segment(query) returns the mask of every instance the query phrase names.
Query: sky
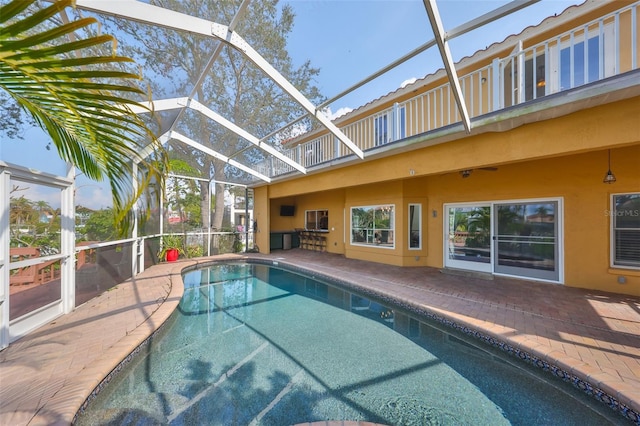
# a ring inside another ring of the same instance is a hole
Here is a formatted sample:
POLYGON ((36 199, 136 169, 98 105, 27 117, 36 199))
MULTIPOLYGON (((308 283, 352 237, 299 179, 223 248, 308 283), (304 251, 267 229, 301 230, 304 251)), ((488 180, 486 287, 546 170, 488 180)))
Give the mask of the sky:
MULTIPOLYGON (((315 83, 326 98, 331 98, 386 66, 434 37, 422 0, 282 0, 281 3, 290 5, 295 13, 294 27, 288 38, 288 51, 296 67, 309 60, 312 66, 321 69, 315 83)), ((538 25, 544 18, 560 13, 572 4, 582 4, 582 0, 544 0, 477 30, 450 41, 450 49, 455 62, 532 25, 538 25)), ((350 94, 330 104, 329 108, 334 116, 351 109, 355 109, 396 89, 410 79, 418 79, 443 67, 438 49, 433 47, 350 94)), ((57 157, 55 149, 47 150, 48 138, 40 129, 28 129, 23 140, 0 140, 0 160, 59 175, 65 175, 65 164, 57 157)), ((445 32, 509 2, 496 0, 438 0, 437 4, 445 32)), ((110 205, 110 191, 105 183, 98 184, 81 178, 78 184, 78 204, 97 209, 110 205)), ((50 196, 39 194, 45 199, 50 196)))
MULTIPOLYGON (((289 53, 298 66, 308 59, 314 67, 320 68, 320 75, 316 83, 327 98, 331 98, 376 72, 418 47, 434 38, 422 0, 290 0, 284 2, 291 5, 296 16, 293 30, 288 39, 289 53)), ((533 25, 540 23, 544 18, 560 13, 572 4, 581 4, 583 0, 544 0, 489 25, 454 39, 449 43, 454 62, 458 60, 533 25)), ((342 108, 353 109, 397 89, 407 80, 421 78, 443 67, 438 48, 433 47, 329 106, 334 114, 342 108)), ((438 0, 437 5, 445 32, 510 2, 495 0, 438 0)))

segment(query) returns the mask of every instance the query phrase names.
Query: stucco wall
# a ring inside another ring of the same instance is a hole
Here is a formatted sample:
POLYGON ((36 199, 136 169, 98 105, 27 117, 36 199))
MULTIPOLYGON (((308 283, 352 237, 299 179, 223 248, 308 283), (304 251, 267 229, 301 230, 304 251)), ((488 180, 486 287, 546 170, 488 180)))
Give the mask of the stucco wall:
MULTIPOLYGON (((297 193, 286 197, 271 198, 269 204, 270 230, 286 230, 304 226, 304 211, 310 209, 328 209, 330 213, 329 252, 344 254, 348 257, 403 266, 443 266, 444 203, 561 198, 563 210, 564 280, 565 285, 639 295, 640 291, 640 270, 610 268, 610 194, 640 192, 640 143, 630 144, 629 140, 638 133, 639 124, 629 121, 621 126, 620 119, 626 112, 606 113, 596 121, 593 114, 579 114, 593 118, 593 124, 586 117, 577 124, 550 123, 546 126, 529 125, 512 135, 495 134, 492 142, 499 147, 491 150, 494 158, 504 159, 537 154, 541 158, 546 153, 582 148, 592 151, 499 165, 497 171, 474 170, 469 178, 463 180, 455 166, 456 158, 467 167, 488 155, 490 137, 475 138, 476 145, 467 140, 421 150, 405 155, 362 164, 349 168, 340 168, 317 175, 269 186, 269 190, 257 188, 256 199, 275 193, 297 193), (352 206, 394 204, 396 208, 396 233, 394 249, 356 246, 349 244, 349 210, 352 206), (423 220, 423 248, 419 251, 409 251, 407 246, 408 224, 407 208, 409 203, 421 203, 423 220), (592 150, 596 143, 607 146, 606 142, 624 142, 623 147, 611 149, 612 169, 618 179, 614 185, 603 184, 602 179, 607 169, 607 149, 592 150), (447 173, 431 176, 407 176, 399 180, 397 175, 409 175, 409 169, 424 171, 427 167, 455 169, 447 173), (279 217, 279 204, 296 204, 296 216, 292 218, 279 217), (617 115, 618 125, 610 126, 606 119, 610 115, 617 115), (338 189, 313 192, 314 186, 324 188, 330 184, 338 189), (625 276, 626 284, 618 284, 618 276, 625 276), (555 128, 557 134, 554 138, 548 127, 555 128), (601 127, 607 128, 610 132, 607 136, 601 127)), ((261 242, 265 235, 258 236, 260 248, 268 247, 268 241, 261 242)), ((256 203, 258 211, 266 206, 263 200, 256 203)), ((261 224, 261 213, 257 211, 257 218, 261 224)))
MULTIPOLYGON (((430 140, 417 138, 395 153, 368 152, 379 157, 328 167, 322 171, 257 188, 256 197, 265 197, 255 209, 264 209, 264 227, 277 231, 304 227, 304 210, 329 209, 330 223, 328 251, 349 257, 396 265, 443 267, 444 204, 449 203, 559 199, 562 209, 562 239, 563 281, 566 285, 640 295, 640 269, 610 268, 611 213, 611 194, 640 192, 640 98, 616 100, 614 94, 607 105, 592 106, 587 99, 555 110, 555 119, 541 119, 524 104, 518 113, 529 113, 539 121, 519 126, 516 115, 511 119, 502 115, 493 132, 481 133, 482 128, 472 129, 471 133, 452 135, 456 140, 429 146, 430 140), (352 206, 393 204, 395 208, 395 247, 388 248, 350 245, 349 213, 352 206), (421 250, 408 250, 408 207, 409 203, 420 203, 422 207, 423 246, 421 250), (601 183, 607 168, 607 153, 609 149, 617 182, 611 186, 601 183), (280 204, 296 205, 296 217, 279 217, 280 204), (459 170, 474 169, 470 178, 462 179, 459 170), (477 170, 487 166, 498 167, 496 171, 477 170)), ((591 3, 589 8, 572 8, 559 24, 552 19, 536 28, 525 30, 529 44, 551 37, 551 32, 574 28, 577 19, 585 22, 623 4, 618 2, 591 3)), ((463 61, 460 67, 477 67, 481 60, 488 63, 500 46, 492 46, 487 52, 463 61)), ((262 251, 268 251, 268 234, 257 237, 262 251)), ((394 103, 411 94, 399 91, 394 103)), ((552 97, 535 102, 539 108, 552 97)), ((621 57, 621 67, 628 67, 627 60, 621 57)), ((363 108, 362 115, 371 114, 372 110, 363 108)))
POLYGON ((344 253, 345 248, 344 243, 344 218, 345 198, 343 189, 337 189, 332 191, 316 192, 311 192, 290 197, 278 198, 271 201, 271 231, 289 231, 299 228, 305 228, 305 212, 308 210, 328 210, 329 216, 326 251, 333 253, 344 253), (280 205, 295 205, 295 216, 291 217, 283 217, 279 215, 279 211, 280 205))

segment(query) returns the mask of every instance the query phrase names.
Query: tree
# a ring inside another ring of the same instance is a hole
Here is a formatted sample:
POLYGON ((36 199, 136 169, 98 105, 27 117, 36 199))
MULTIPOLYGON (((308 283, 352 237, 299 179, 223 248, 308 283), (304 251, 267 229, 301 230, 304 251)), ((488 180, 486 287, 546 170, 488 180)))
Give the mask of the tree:
POLYGON ((59 209, 53 209, 47 202, 42 200, 38 201, 29 200, 23 196, 17 197, 10 197, 10 210, 11 244, 19 246, 31 246, 40 247, 43 251, 54 252, 58 252, 60 245, 60 213, 59 209))
MULTIPOLYGON (((186 222, 195 227, 200 227, 203 225, 199 222, 200 216, 200 191, 201 189, 196 180, 175 176, 167 178, 167 194, 166 207, 176 213, 179 219, 180 232, 184 232, 187 230, 185 226, 186 222)), ((180 176, 187 176, 198 177, 199 171, 190 166, 186 161, 172 158, 169 162, 169 172, 173 173, 180 176)), ((171 222, 169 224, 171 229, 171 222)))
POLYGON ((116 230, 113 224, 114 213, 112 209, 103 209, 94 212, 90 215, 85 225, 84 230, 87 236, 87 239, 91 241, 108 241, 113 239, 117 235, 116 230))
MULTIPOLYGON (((269 78, 237 51, 227 46, 223 48, 219 57, 195 92, 194 98, 252 134, 260 138, 301 115, 301 108, 269 78)), ((117 21, 113 23, 136 40, 129 54, 144 65, 145 72, 152 73, 163 86, 154 86, 154 94, 190 93, 219 42, 161 28, 117 21)), ((312 85, 312 79, 320 72, 307 62, 295 70, 286 49, 286 37, 293 27, 294 15, 290 6, 285 5, 279 8, 277 0, 265 0, 251 3, 235 31, 242 37, 310 100, 321 101, 318 89, 312 85)), ((186 136, 246 164, 255 164, 264 158, 263 152, 200 114, 184 114, 179 128, 186 136)), ((170 146, 172 155, 189 162, 191 166, 199 170, 201 176, 216 181, 216 197, 213 227, 219 229, 222 224, 224 209, 224 182, 237 181, 248 178, 243 172, 182 144, 175 143, 170 146)), ((229 24, 241 2, 229 0, 208 0, 193 2, 170 0, 151 0, 150 4, 156 4, 194 16, 200 16, 221 24, 229 24)), ((207 223, 208 204, 206 182, 201 182, 202 223, 207 223)))
MULTIPOLYGON (((0 116, 22 120, 21 110, 48 133, 61 158, 72 163, 89 178, 98 181, 108 179, 111 186, 115 217, 121 234, 126 234, 130 228, 134 203, 143 195, 150 181, 163 182, 163 172, 166 164, 165 153, 157 143, 154 135, 142 119, 132 112, 131 106, 139 104, 133 97, 143 98, 147 93, 137 86, 140 76, 122 69, 122 65, 133 60, 126 57, 99 53, 106 46, 115 46, 115 39, 108 35, 91 35, 92 26, 98 22, 93 18, 81 18, 70 21, 55 21, 58 15, 72 5, 73 0, 60 0, 45 4, 32 0, 14 0, 2 6, 0 18, 0 86, 3 90, 0 100, 11 100, 0 116), (149 143, 156 143, 156 157, 151 161, 138 157, 141 146, 149 143), (145 172, 137 190, 131 186, 134 159, 145 172)), ((3 125, 0 131, 7 135, 16 136, 16 127, 19 123, 14 122, 8 126, 3 125)))
POLYGON ((37 219, 37 212, 34 206, 34 202, 22 196, 18 198, 11 197, 10 202, 10 224, 19 226, 25 224, 34 224, 37 219))
POLYGON ((468 218, 468 229, 469 235, 464 243, 470 247, 490 247, 490 241, 491 213, 491 207, 477 207, 470 212, 468 218))

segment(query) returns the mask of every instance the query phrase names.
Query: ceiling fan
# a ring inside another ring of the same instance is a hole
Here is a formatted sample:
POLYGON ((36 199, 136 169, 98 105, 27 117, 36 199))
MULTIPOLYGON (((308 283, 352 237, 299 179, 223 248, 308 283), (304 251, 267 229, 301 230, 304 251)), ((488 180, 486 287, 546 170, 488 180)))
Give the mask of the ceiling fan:
POLYGON ((459 173, 462 177, 463 178, 468 178, 474 170, 494 171, 496 171, 499 169, 496 167, 480 167, 482 168, 471 169, 467 169, 459 171, 459 173))

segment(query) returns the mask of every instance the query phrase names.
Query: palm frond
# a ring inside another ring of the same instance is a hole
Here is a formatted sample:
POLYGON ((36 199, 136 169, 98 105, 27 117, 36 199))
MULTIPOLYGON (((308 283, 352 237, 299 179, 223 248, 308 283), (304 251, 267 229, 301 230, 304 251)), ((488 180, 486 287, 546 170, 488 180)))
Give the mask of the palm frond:
POLYGON ((72 4, 72 0, 60 0, 32 13, 26 13, 36 0, 15 0, 2 7, 0 34, 0 85, 49 135, 61 158, 72 163, 87 176, 95 180, 109 179, 114 205, 115 218, 123 235, 130 229, 133 205, 146 190, 146 186, 151 181, 163 185, 166 166, 166 153, 144 121, 131 111, 131 106, 139 104, 132 97, 144 98, 147 93, 137 86, 141 77, 118 68, 120 64, 133 61, 126 57, 93 53, 98 49, 109 48, 105 44, 115 45, 115 39, 109 35, 87 36, 81 39, 77 34, 90 34, 89 27, 97 21, 91 17, 52 26, 48 20, 72 4), (140 147, 149 143, 155 144, 156 152, 153 161, 139 158, 140 147), (146 171, 138 189, 133 188, 134 159, 146 171))

